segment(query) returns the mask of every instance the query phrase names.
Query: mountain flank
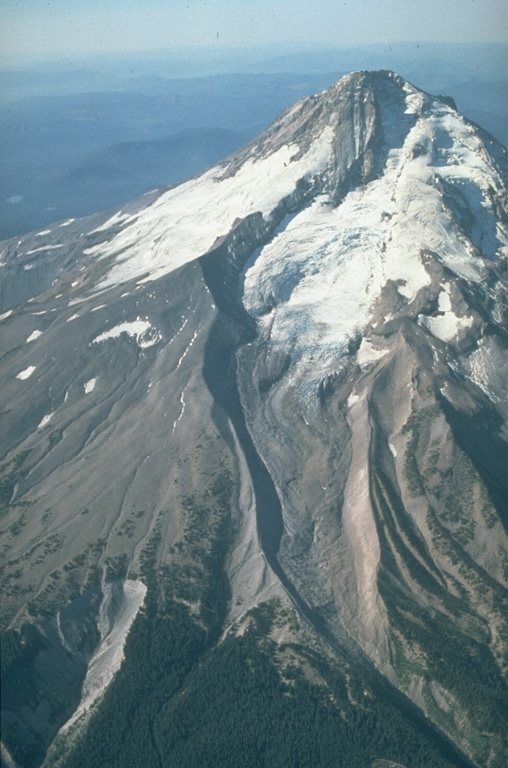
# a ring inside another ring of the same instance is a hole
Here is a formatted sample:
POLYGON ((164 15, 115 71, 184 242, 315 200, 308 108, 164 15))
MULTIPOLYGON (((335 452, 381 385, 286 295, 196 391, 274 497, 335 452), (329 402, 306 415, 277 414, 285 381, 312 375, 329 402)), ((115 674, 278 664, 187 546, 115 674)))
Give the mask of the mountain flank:
POLYGON ((2 760, 26 768, 296 766, 503 768, 506 760, 507 583, 506 278, 508 223, 506 150, 487 133, 460 115, 448 98, 431 96, 389 71, 350 73, 320 95, 299 100, 256 139, 203 174, 175 188, 157 190, 117 210, 65 222, 2 244, 1 491, 2 503, 2 760))

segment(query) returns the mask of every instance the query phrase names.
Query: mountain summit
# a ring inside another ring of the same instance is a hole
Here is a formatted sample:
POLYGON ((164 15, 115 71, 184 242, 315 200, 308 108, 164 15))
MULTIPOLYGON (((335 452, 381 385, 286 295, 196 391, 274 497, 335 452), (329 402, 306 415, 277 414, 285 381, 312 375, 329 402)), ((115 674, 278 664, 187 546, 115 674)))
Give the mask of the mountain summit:
POLYGON ((298 101, 255 141, 200 176, 173 189, 155 191, 115 212, 59 224, 2 245, 2 556, 5 663, 3 744, 11 759, 24 766, 299 766, 504 766, 507 665, 506 352, 508 222, 506 152, 491 136, 461 116, 449 98, 429 96, 391 72, 355 72, 321 94, 298 101))

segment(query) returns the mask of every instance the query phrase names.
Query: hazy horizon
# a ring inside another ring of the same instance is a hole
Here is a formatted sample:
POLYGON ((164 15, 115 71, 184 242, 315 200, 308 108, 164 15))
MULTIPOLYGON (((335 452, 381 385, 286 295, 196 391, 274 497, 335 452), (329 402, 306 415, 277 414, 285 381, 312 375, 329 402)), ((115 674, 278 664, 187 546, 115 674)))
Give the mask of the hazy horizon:
POLYGON ((346 0, 340 4, 326 0, 316 3, 309 0, 280 0, 276 3, 259 0, 255 4, 249 0, 233 3, 222 0, 201 1, 179 0, 169 8, 160 0, 142 3, 138 0, 88 0, 49 0, 43 4, 28 0, 22 4, 14 0, 4 0, 0 16, 0 63, 23 59, 75 57, 91 55, 180 50, 185 47, 195 47, 219 54, 227 49, 260 46, 297 46, 350 47, 373 44, 450 43, 506 43, 507 10, 505 0, 429 0, 424 4, 411 0, 346 0))

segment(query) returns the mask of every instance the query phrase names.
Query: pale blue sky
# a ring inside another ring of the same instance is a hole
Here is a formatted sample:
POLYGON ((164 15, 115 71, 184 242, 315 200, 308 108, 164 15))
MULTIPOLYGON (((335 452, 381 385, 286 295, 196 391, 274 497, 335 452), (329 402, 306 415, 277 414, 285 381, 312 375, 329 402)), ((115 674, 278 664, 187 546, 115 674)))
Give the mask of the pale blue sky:
POLYGON ((6 54, 57 54, 157 49, 188 45, 203 45, 217 47, 303 42, 337 46, 410 41, 491 42, 506 40, 507 13, 505 0, 275 0, 107 0, 0 0, 0 49, 6 54))

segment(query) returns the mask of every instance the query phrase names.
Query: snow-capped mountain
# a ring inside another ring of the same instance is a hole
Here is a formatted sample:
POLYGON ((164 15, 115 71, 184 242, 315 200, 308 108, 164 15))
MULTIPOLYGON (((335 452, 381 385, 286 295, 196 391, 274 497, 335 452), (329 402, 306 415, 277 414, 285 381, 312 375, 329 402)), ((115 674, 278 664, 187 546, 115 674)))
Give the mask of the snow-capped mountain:
MULTIPOLYGON (((268 655, 292 698, 287 669, 296 670, 318 699, 324 692, 333 715, 364 739, 357 713, 374 718, 385 735, 357 764, 378 766, 419 764, 501 766, 505 756, 503 708, 507 661, 506 592, 506 271, 508 240, 506 149, 459 114, 450 98, 427 95, 391 72, 358 72, 341 79, 327 92, 298 101, 255 141, 195 179, 172 189, 151 193, 119 211, 59 224, 2 245, 2 367, 3 625, 9 648, 8 682, 19 664, 31 671, 23 693, 6 696, 4 745, 19 765, 127 765, 125 753, 107 739, 123 723, 119 697, 136 665, 134 627, 145 627, 149 643, 176 609, 206 638, 165 700, 180 708, 205 662, 256 631, 258 651, 268 655), (414 732, 405 751, 379 718, 375 702, 389 702, 414 732), (89 750, 100 722, 109 723, 99 758, 89 750), (346 680, 343 702, 330 680, 346 680), (361 679, 363 704, 349 685, 361 679)), ((170 736, 175 710, 161 723, 140 705, 133 722, 155 718, 152 740, 136 764, 203 764, 192 736, 170 736)), ((260 765, 274 765, 271 746, 256 747, 260 765)), ((207 708, 203 719, 223 742, 207 708)), ((356 766, 351 746, 345 764, 356 766)), ((176 639, 168 655, 181 653, 176 639)))

